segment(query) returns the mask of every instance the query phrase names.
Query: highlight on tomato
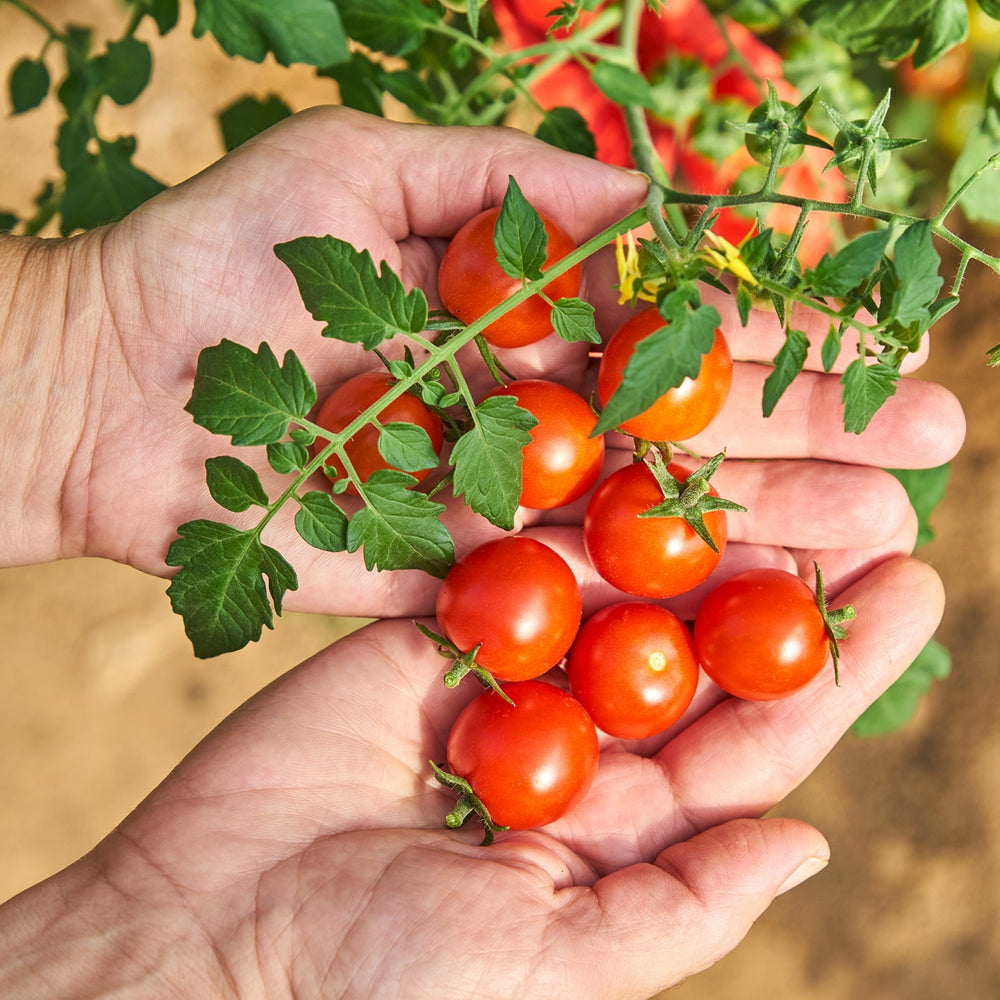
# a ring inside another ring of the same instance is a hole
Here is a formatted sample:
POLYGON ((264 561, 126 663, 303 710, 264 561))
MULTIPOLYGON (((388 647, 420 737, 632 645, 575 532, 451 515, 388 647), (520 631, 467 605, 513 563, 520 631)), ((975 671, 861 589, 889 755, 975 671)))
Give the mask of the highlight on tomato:
MULTIPOLYGON (((665 442, 685 440, 700 432, 714 419, 728 398, 732 382, 733 362, 728 343, 721 329, 716 329, 712 347, 703 357, 698 375, 669 390, 645 411, 623 422, 620 427, 625 433, 649 441, 665 442)), ((634 314, 621 325, 605 347, 598 371, 598 394, 603 407, 622 383, 626 367, 633 356, 638 343, 665 325, 665 320, 654 306, 634 314)))
MULTIPOLYGON (((508 276, 498 262, 493 238, 500 207, 484 210, 463 225, 451 240, 442 258, 438 278, 439 295, 445 308, 464 323, 471 324, 522 287, 521 279, 508 276)), ((533 295, 483 330, 483 336, 493 347, 508 348, 524 346, 538 341, 552 333, 551 305, 539 295, 533 295)), ((556 223, 543 214, 541 218, 547 235, 547 252, 543 269, 551 266, 576 249, 576 244, 556 223)), ((576 297, 580 291, 582 270, 577 264, 545 285, 545 294, 552 300, 576 297)))
POLYGON ((485 820, 488 843, 497 828, 530 829, 549 824, 569 812, 589 790, 598 766, 599 746, 595 725, 582 705, 568 693, 545 681, 530 680, 503 685, 506 698, 491 689, 478 696, 463 709, 452 726, 447 743, 448 772, 435 768, 438 780, 459 792, 459 802, 446 819, 449 826, 458 827, 475 811, 485 820))
POLYGON ((840 623, 855 616, 851 606, 828 612, 822 592, 821 576, 817 575, 820 593, 815 593, 798 575, 776 568, 757 568, 738 573, 711 591, 700 605, 693 631, 698 658, 707 675, 722 689, 739 698, 754 700, 775 700, 791 694, 806 686, 838 654, 837 640, 845 635, 840 623))
POLYGON ((539 422, 530 431, 532 441, 522 450, 522 485, 520 505, 534 509, 551 509, 568 504, 582 497, 598 480, 603 466, 605 447, 604 436, 590 437, 596 422, 596 416, 588 401, 562 384, 540 379, 518 380, 490 392, 487 396, 508 395, 515 397, 519 406, 531 412, 539 422))
POLYGON ((448 571, 439 590, 436 605, 437 621, 449 640, 464 653, 479 645, 475 662, 499 681, 523 680, 538 677, 562 660, 575 638, 583 614, 580 587, 569 565, 555 550, 528 536, 510 536, 485 542, 468 553, 448 571))
POLYGON ((597 727, 610 735, 624 739, 640 739, 663 732, 681 717, 692 701, 698 684, 699 668, 693 641, 687 626, 667 608, 649 602, 625 601, 606 606, 585 621, 571 650, 567 664, 570 691, 587 710, 597 727))
MULTIPOLYGON (((378 401, 397 382, 385 369, 360 373, 341 384, 326 398, 315 419, 315 423, 331 433, 339 433, 363 412, 378 401)), ((443 425, 441 419, 418 398, 410 393, 404 392, 378 412, 378 424, 409 423, 421 428, 427 433, 433 452, 439 457, 443 442, 443 425)), ((344 447, 348 460, 363 483, 377 470, 394 468, 382 455, 379 449, 380 428, 369 422, 347 441, 344 447)), ((348 475, 345 467, 338 455, 331 455, 325 463, 338 479, 348 475)), ((424 468, 404 470, 421 482, 436 464, 424 468)), ((327 442, 320 440, 314 447, 321 450, 327 442)), ((357 490, 353 482, 346 489, 356 494, 357 490)))

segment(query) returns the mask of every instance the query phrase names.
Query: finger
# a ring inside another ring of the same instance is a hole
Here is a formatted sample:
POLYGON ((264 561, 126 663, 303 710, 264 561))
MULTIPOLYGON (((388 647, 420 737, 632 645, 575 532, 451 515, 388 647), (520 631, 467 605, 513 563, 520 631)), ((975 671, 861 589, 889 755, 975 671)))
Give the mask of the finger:
POLYGON ((804 823, 778 818, 759 821, 734 821, 709 830, 665 850, 652 865, 636 865, 608 874, 595 883, 590 895, 581 900, 577 889, 562 894, 576 899, 563 910, 569 937, 594 943, 584 954, 587 993, 597 996, 652 996, 675 985, 684 978, 710 966, 734 948, 776 896, 821 870, 829 859, 829 846, 819 833, 804 823), (587 922, 596 916, 584 902, 597 904, 601 920, 596 930, 587 922))

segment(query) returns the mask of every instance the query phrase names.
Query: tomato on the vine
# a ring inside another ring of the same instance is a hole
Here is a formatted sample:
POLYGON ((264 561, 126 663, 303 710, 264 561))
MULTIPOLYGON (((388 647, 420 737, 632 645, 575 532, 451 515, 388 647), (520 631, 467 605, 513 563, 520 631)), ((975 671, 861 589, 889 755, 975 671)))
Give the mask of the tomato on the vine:
POLYGON ((598 479, 603 465, 605 448, 603 436, 590 437, 597 419, 590 405, 579 395, 561 384, 540 379, 517 380, 491 392, 487 396, 508 395, 515 397, 519 406, 531 412, 539 422, 530 431, 532 440, 522 451, 522 487, 520 505, 534 509, 550 509, 570 503, 585 494, 598 479))
POLYGON ((571 693, 581 702, 599 728, 610 735, 625 739, 640 739, 664 731, 678 719, 690 704, 698 684, 699 670, 692 639, 687 627, 675 614, 660 605, 635 601, 624 601, 604 607, 589 618, 582 627, 569 655, 567 668, 571 693))
POLYGON ((537 540, 521 535, 487 541, 469 552, 448 571, 439 590, 436 605, 437 619, 446 636, 464 653, 481 644, 475 661, 499 681, 536 678, 559 662, 567 652, 579 628, 582 615, 582 603, 579 585, 570 567, 557 552, 537 540))
MULTIPOLYGON (((646 410, 622 423, 621 429, 632 436, 650 441, 678 441, 690 438, 708 426, 721 409, 728 397, 732 382, 733 362, 728 343, 722 331, 717 329, 712 347, 702 358, 698 376, 685 379, 680 385, 670 389, 646 410)), ((625 369, 634 354, 636 344, 664 326, 665 322, 657 309, 652 307, 638 312, 623 323, 605 347, 598 371, 598 392, 602 405, 606 405, 622 382, 625 369)))
MULTIPOLYGON (((727 516, 721 509, 704 512, 703 522, 716 547, 712 548, 682 516, 639 516, 661 504, 665 498, 649 464, 643 461, 633 463, 614 472, 599 485, 590 499, 585 513, 583 533, 586 551, 593 566, 604 579, 622 591, 639 597, 666 598, 688 591, 706 579, 719 562, 728 537, 727 516)), ((692 471, 679 463, 671 463, 666 470, 683 485, 692 471)), ((709 485, 708 494, 714 497, 719 494, 709 485)))
MULTIPOLYGON (((378 401, 396 382, 384 369, 360 373, 340 385, 326 398, 315 419, 316 424, 333 433, 343 430, 366 409, 378 401)), ((435 453, 440 454, 443 441, 442 419, 412 393, 404 392, 379 412, 377 418, 380 425, 398 422, 415 424, 427 432, 435 453)), ((345 443, 346 456, 362 481, 366 481, 376 470, 392 468, 379 451, 379 427, 369 422, 345 443)), ((326 462, 339 478, 346 475, 345 467, 337 455, 331 455, 326 462)), ((432 467, 409 472, 419 481, 424 480, 432 467)), ((326 444, 321 439, 315 447, 320 448, 326 444)), ((347 490, 357 493, 352 482, 347 490)))
MULTIPOLYGON (((485 210, 462 226, 451 240, 441 262, 438 279, 438 290, 444 307, 466 324, 473 322, 522 287, 521 279, 508 276, 498 263, 493 237, 500 207, 485 210)), ((536 293, 483 330, 483 337, 495 347, 512 348, 534 343, 552 333, 551 305, 536 293)), ((576 249, 576 245, 556 223, 542 215, 547 238, 547 249, 544 267, 549 267, 576 249)), ((574 266, 548 283, 543 292, 552 300, 577 297, 581 284, 581 267, 574 266)))
POLYGON ((707 675, 728 693, 744 699, 771 700, 783 697, 800 689, 820 672, 830 657, 830 641, 816 595, 802 579, 791 573, 773 567, 746 570, 730 578, 711 591, 702 602, 694 623, 694 639, 699 659, 707 675))
POLYGON ((577 804, 589 789, 598 765, 599 747, 595 726, 584 708, 570 694, 545 681, 529 680, 502 686, 511 703, 492 690, 479 695, 462 710, 451 729, 447 745, 447 761, 452 773, 466 780, 486 808, 494 825, 526 830, 553 822, 577 804))

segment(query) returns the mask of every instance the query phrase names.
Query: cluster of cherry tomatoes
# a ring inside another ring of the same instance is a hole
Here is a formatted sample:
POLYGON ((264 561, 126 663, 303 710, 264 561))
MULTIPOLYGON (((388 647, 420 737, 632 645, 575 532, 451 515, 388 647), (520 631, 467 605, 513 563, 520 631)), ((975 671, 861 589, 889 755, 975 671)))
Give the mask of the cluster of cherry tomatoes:
MULTIPOLYGON (((586 793, 596 772, 600 731, 618 739, 640 739, 662 733, 679 720, 694 698, 701 670, 731 695, 754 699, 782 698, 811 680, 827 662, 834 634, 824 604, 798 576, 768 568, 734 576, 710 592, 691 627, 659 602, 700 585, 716 567, 727 543, 727 507, 708 480, 722 456, 698 468, 663 458, 658 448, 603 478, 605 445, 592 404, 561 384, 532 378, 512 382, 491 392, 509 394, 538 420, 523 451, 521 505, 539 510, 560 507, 589 495, 583 522, 583 545, 596 572, 620 591, 623 598, 583 620, 580 586, 569 564, 553 549, 530 536, 507 536, 480 544, 452 566, 439 589, 435 613, 443 636, 429 633, 457 658, 451 684, 472 669, 489 687, 462 710, 448 737, 446 769, 434 765, 437 778, 457 791, 460 803, 447 819, 455 827, 474 811, 488 830, 543 826, 569 811, 586 793), (562 684, 540 678, 561 666, 562 684)), ((688 439, 708 425, 727 399, 734 367, 725 336, 719 330, 697 376, 670 390, 649 408, 619 428, 643 443, 688 439)), ((445 308, 470 323, 521 286, 497 265, 492 241, 497 209, 478 215, 455 235, 443 259, 438 285, 445 308)), ((569 270, 483 332, 493 347, 520 347, 550 334, 551 298, 579 293, 580 274, 569 270)), ((600 364, 596 391, 603 406, 616 390, 637 343, 665 324, 653 307, 635 312, 607 343, 600 364)), ((341 429, 389 388, 393 379, 384 371, 358 375, 328 397, 316 421, 333 432, 341 429)), ((439 451, 442 440, 442 419, 415 396, 404 393, 380 414, 377 422, 408 421, 424 428, 439 451)), ((374 424, 351 438, 345 449, 355 471, 365 478, 381 461, 374 424)), ((573 243, 545 218, 550 264, 573 249, 573 243)))

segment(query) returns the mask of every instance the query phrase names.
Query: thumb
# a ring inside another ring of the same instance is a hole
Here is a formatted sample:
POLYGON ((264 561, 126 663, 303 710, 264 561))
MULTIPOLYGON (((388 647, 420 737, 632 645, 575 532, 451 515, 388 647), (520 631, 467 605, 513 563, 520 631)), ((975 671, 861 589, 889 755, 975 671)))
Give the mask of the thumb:
MULTIPOLYGON (((762 820, 740 819, 721 824, 665 849, 653 864, 637 864, 605 876, 593 886, 608 923, 608 951, 617 951, 622 963, 607 963, 604 968, 617 970, 602 995, 650 996, 670 987, 686 977, 707 968, 733 949, 775 898, 823 869, 829 860, 829 846, 820 833, 807 824, 783 817, 762 820)), ((601 968, 595 967, 591 972, 598 977, 601 968)))

